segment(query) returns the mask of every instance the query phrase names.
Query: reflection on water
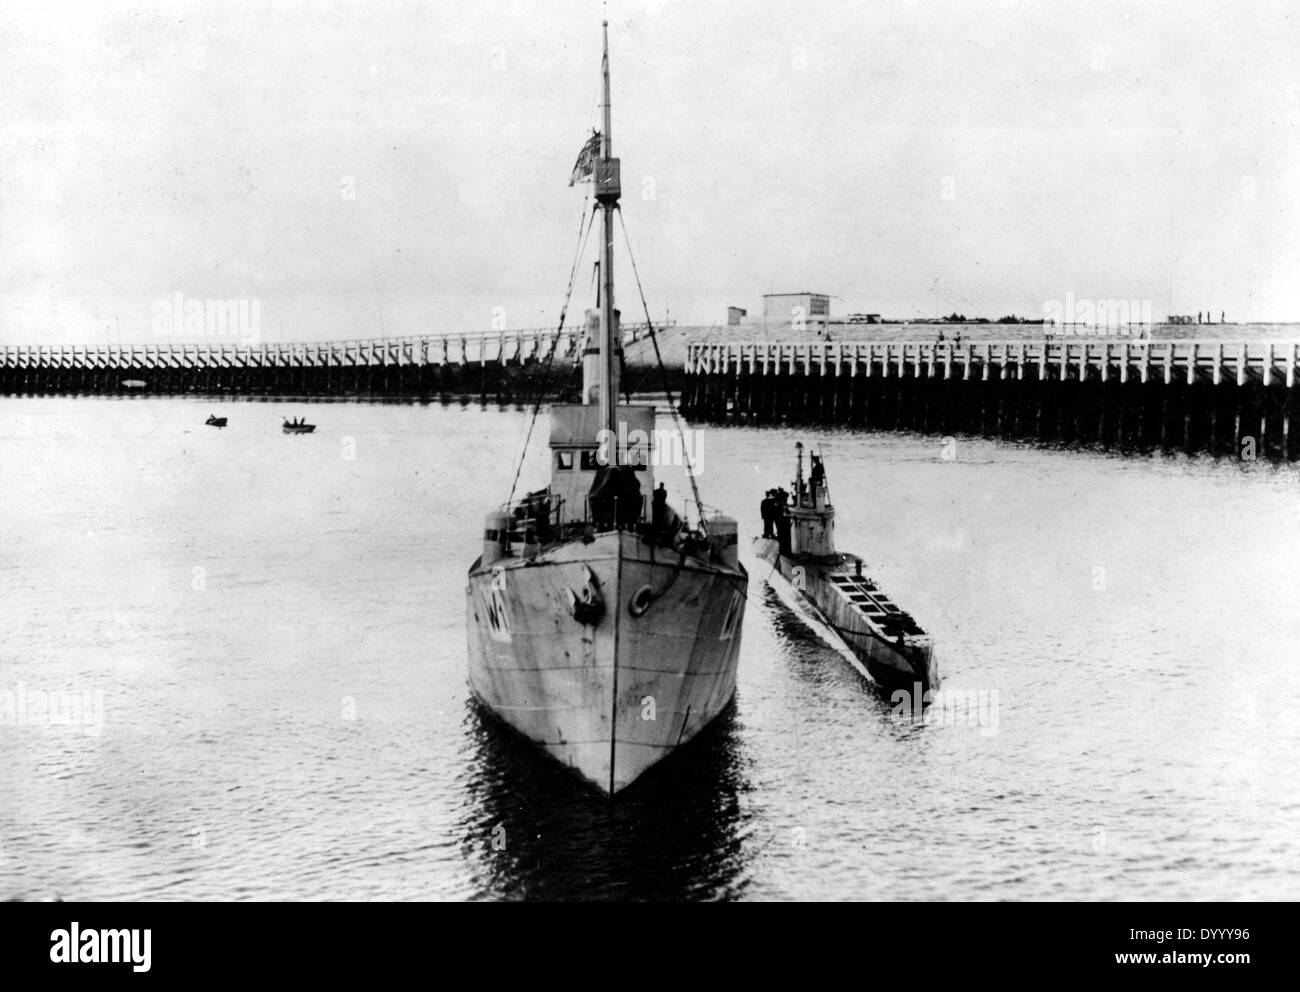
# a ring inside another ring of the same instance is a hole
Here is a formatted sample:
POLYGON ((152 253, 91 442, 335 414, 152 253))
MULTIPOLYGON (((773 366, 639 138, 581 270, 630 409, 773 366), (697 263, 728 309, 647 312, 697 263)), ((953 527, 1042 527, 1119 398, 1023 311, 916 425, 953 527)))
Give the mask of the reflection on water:
POLYGON ((738 897, 745 892, 747 841, 741 796, 752 789, 746 781, 742 745, 735 731, 735 705, 728 706, 709 727, 611 801, 527 742, 472 698, 466 708, 465 729, 471 743, 471 771, 463 783, 467 812, 463 850, 481 898, 671 900, 738 897))
MULTIPOLYGON (((742 555, 751 574, 736 699, 715 725, 611 803, 471 704, 466 669, 465 572, 480 549, 482 516, 510 490, 529 413, 464 406, 337 403, 314 409, 315 435, 284 437, 280 417, 303 411, 291 402, 53 399, 0 399, 0 692, 102 693, 102 728, 0 723, 0 895, 78 899, 919 899, 1160 899, 1293 898, 1300 887, 1294 754, 1300 753, 1299 472, 1256 463, 1175 456, 1127 458, 962 438, 949 459, 936 438, 826 430, 708 428, 703 435, 703 498, 740 519, 742 555), (784 607, 764 585, 770 567, 745 554, 764 489, 788 482, 794 441, 822 446, 837 512, 837 540, 935 637, 945 688, 1000 694, 998 726, 908 720, 784 607), (230 419, 221 432, 201 425, 210 412, 230 419)), ((545 446, 522 467, 522 485, 546 472, 545 446)), ((683 473, 662 471, 674 504, 690 491, 683 473)))

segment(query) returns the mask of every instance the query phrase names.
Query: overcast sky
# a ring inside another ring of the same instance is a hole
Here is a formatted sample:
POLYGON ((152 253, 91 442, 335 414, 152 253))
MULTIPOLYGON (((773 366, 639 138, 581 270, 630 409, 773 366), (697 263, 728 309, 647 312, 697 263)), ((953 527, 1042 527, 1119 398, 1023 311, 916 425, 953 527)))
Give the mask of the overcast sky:
MULTIPOLYGON (((1040 314, 1050 299, 1150 299, 1155 313, 1226 310, 1229 320, 1300 318, 1300 32, 1287 3, 653 2, 610 3, 615 152, 623 159, 624 210, 654 316, 715 323, 728 303, 759 309, 762 292, 804 289, 831 293, 835 313, 871 311, 899 316, 1040 314)), ((210 2, 42 4, 28 9, 6 0, 0 18, 0 341, 151 341, 152 305, 181 291, 188 299, 258 299, 265 338, 321 338, 488 328, 498 306, 510 326, 550 326, 558 318, 587 187, 567 188, 569 171, 598 110, 600 2, 210 2)), ((626 321, 640 308, 626 267, 619 269, 619 302, 626 321)), ((583 269, 573 309, 590 305, 590 268, 583 269)))

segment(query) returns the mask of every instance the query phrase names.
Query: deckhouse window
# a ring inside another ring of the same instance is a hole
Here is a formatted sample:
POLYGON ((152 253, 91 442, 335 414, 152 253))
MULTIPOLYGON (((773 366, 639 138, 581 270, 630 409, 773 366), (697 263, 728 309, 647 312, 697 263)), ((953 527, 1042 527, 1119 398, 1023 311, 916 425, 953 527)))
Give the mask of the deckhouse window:
POLYGON ((556 456, 555 465, 557 470, 572 470, 574 463, 574 456, 572 451, 557 451, 556 456))

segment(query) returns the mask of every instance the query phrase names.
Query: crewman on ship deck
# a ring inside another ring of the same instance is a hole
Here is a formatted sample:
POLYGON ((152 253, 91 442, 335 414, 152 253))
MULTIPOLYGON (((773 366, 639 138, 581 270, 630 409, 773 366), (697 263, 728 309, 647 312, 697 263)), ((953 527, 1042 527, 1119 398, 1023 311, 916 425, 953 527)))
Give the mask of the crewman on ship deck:
POLYGON ((668 509, 666 488, 661 481, 652 492, 651 517, 651 527, 656 534, 660 534, 666 530, 668 521, 668 509))
POLYGON ((789 498, 790 494, 782 488, 776 490, 774 509, 776 534, 780 553, 786 555, 791 555, 791 523, 788 511, 789 498))

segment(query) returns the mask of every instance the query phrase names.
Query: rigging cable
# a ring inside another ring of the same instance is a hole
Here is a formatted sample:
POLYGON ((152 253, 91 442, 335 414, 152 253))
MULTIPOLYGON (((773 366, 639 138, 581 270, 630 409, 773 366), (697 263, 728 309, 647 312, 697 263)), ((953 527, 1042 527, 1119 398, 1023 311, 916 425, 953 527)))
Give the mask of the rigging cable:
POLYGON ((704 506, 701 500, 693 466, 690 457, 684 429, 682 425, 659 348, 657 332, 652 321, 631 247, 629 236, 620 206, 616 204, 616 209, 624 235, 629 259, 644 311, 648 333, 653 345, 657 362, 674 425, 682 439, 682 451, 693 496, 699 516, 701 533, 707 535, 708 529, 705 521, 704 506))
POLYGON ((594 207, 588 214, 584 198, 583 216, 580 220, 579 239, 557 328, 551 340, 543 365, 542 376, 537 388, 536 397, 518 464, 511 485, 507 506, 512 502, 537 418, 541 408, 549 378, 550 369, 559 340, 564 328, 566 316, 581 258, 591 231, 595 212, 594 207))

